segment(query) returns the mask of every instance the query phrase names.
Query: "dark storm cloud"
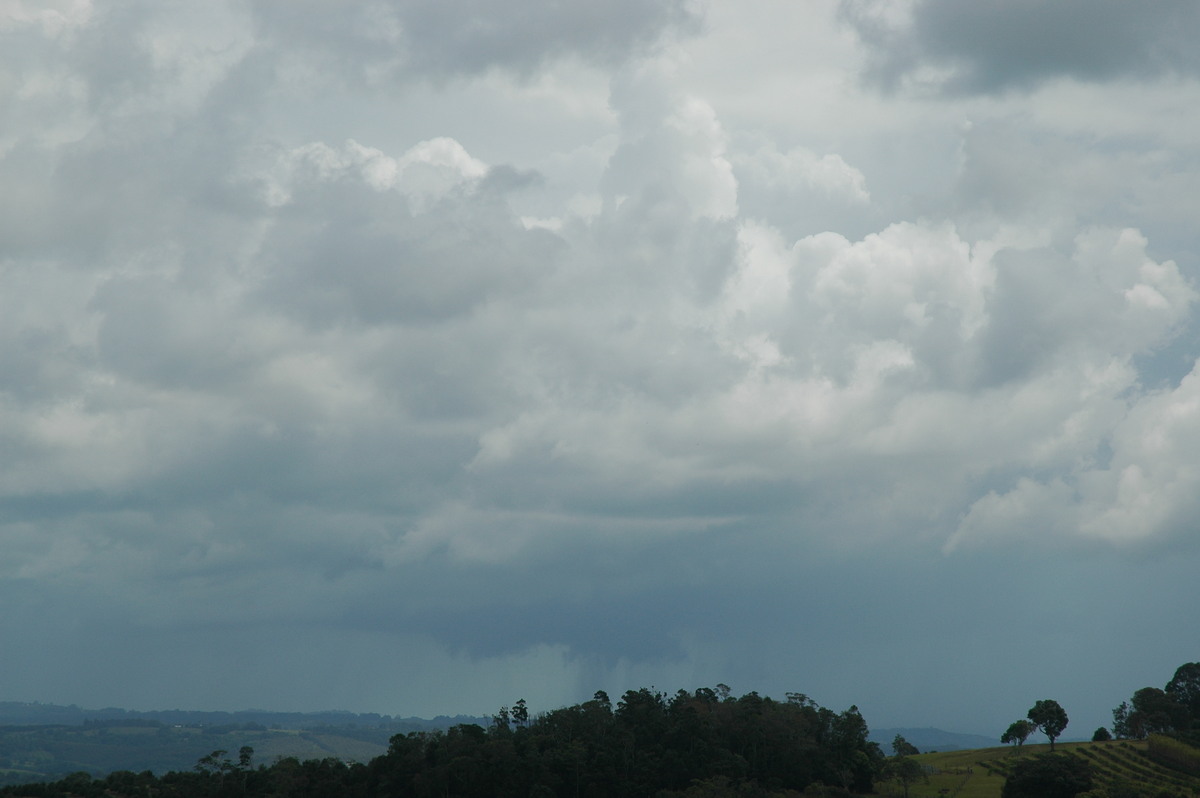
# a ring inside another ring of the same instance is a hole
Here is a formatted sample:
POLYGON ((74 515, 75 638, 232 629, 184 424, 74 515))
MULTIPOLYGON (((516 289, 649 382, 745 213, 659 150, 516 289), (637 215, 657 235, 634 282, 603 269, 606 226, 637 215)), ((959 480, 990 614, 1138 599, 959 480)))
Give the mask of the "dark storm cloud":
POLYGON ((1200 70, 1200 58, 1193 44, 1200 33, 1200 9, 1186 0, 1136 4, 1113 0, 988 0, 964 3, 953 0, 917 0, 910 6, 863 0, 845 0, 841 12, 870 48, 867 76, 891 90, 911 79, 922 80, 920 69, 946 70, 932 80, 950 93, 988 93, 1011 89, 1028 89, 1059 76, 1088 81, 1183 75, 1195 76, 1200 70))
POLYGON ((665 33, 675 30, 696 31, 700 19, 683 0, 624 0, 598 4, 579 0, 568 3, 546 0, 516 5, 499 5, 483 0, 449 3, 434 0, 387 0, 354 6, 315 0, 284 5, 256 1, 251 4, 260 29, 269 40, 318 54, 322 66, 337 69, 353 80, 379 81, 386 74, 387 80, 436 79, 477 74, 496 68, 528 76, 549 58, 572 57, 611 66, 656 44, 665 33))

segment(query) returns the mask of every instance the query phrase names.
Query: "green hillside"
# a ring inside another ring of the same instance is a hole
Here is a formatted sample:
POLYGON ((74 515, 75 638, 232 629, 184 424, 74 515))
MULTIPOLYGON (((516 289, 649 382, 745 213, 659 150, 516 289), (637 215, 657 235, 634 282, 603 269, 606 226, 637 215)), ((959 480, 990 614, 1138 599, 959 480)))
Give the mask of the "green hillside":
MULTIPOLYGON (((1082 758, 1092 766, 1097 788, 1103 788, 1113 795, 1135 792, 1151 796, 1176 795, 1189 797, 1200 794, 1200 778, 1161 766, 1148 758, 1146 741, 1111 741, 1105 742, 1058 743, 1054 750, 1082 758)), ((1026 745, 1018 750, 1010 746, 919 755, 914 757, 929 773, 927 782, 911 785, 909 798, 999 798, 1006 777, 1015 762, 1050 750, 1050 745, 1026 745)), ((880 784, 880 792, 899 794, 900 788, 893 784, 880 784)))

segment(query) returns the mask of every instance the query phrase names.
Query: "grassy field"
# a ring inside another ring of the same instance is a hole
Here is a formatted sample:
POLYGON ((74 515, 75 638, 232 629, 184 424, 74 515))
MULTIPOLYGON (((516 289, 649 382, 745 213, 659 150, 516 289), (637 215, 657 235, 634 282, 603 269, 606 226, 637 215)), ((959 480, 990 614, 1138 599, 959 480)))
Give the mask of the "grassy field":
MULTIPOLYGON (((928 782, 910 785, 909 798, 999 798, 1008 771, 1017 760, 1050 751, 1049 744, 1035 745, 1026 744, 1018 751, 1011 746, 924 754, 913 757, 929 771, 928 782)), ((1152 762, 1146 756, 1146 743, 1138 741, 1112 741, 1100 743, 1059 743, 1054 750, 1083 758, 1092 765, 1098 787, 1107 787, 1123 782, 1134 785, 1154 796, 1164 794, 1193 798, 1200 795, 1200 778, 1168 769, 1152 762)), ((901 788, 895 784, 884 784, 879 791, 886 794, 901 795, 901 788)))

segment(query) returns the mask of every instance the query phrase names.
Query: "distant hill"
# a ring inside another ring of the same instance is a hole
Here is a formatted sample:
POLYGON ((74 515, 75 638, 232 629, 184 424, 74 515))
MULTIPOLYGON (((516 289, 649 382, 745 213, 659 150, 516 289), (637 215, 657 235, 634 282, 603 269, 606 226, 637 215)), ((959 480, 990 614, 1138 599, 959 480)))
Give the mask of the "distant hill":
POLYGON ((940 752, 993 747, 998 744, 999 739, 980 735, 952 732, 934 728, 891 728, 870 730, 869 739, 880 744, 886 754, 891 755, 891 744, 897 734, 924 753, 934 751, 940 752))
POLYGON ((152 771, 160 775, 170 770, 190 771, 199 759, 219 750, 230 752, 235 760, 241 746, 253 747, 255 763, 268 764, 291 756, 299 760, 328 758, 364 762, 386 753, 390 737, 415 731, 434 731, 465 723, 487 724, 484 718, 460 716, 429 719, 343 712, 287 713, 252 710, 231 713, 176 710, 140 712, 114 708, 94 709, 38 703, 0 702, 0 786, 57 779, 80 770, 96 777, 117 770, 152 771))
POLYGON ((233 712, 216 712, 185 710, 136 711, 117 708, 87 709, 72 705, 65 706, 35 702, 0 702, 0 726, 27 725, 82 725, 87 722, 106 721, 155 721, 167 726, 243 726, 251 724, 267 728, 290 729, 311 729, 321 727, 362 727, 387 729, 394 733, 443 729, 462 723, 477 723, 485 726, 488 719, 471 716, 441 716, 431 719, 342 711, 300 712, 274 712, 255 709, 233 712))

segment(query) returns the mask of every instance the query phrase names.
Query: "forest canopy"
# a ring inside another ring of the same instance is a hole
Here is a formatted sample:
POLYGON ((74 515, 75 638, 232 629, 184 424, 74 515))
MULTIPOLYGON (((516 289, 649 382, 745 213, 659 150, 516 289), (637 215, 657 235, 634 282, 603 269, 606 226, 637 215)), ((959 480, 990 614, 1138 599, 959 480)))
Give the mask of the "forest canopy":
POLYGON ((399 795, 421 798, 439 796, 577 796, 585 798, 628 796, 695 796, 717 789, 727 794, 780 795, 802 792, 837 795, 870 792, 885 758, 878 745, 868 740, 868 726, 855 706, 837 713, 796 692, 779 701, 751 692, 735 698, 724 685, 668 694, 645 688, 628 691, 614 704, 603 691, 584 703, 532 715, 523 700, 500 710, 487 725, 461 724, 444 731, 402 733, 391 738, 388 752, 366 764, 348 764, 331 759, 302 762, 287 758, 268 766, 252 766, 253 751, 241 750, 235 759, 215 750, 191 771, 164 774, 119 772, 98 780, 82 774, 51 784, 6 788, 0 794, 28 796, 125 796, 153 794, 160 796, 360 796, 399 795))

